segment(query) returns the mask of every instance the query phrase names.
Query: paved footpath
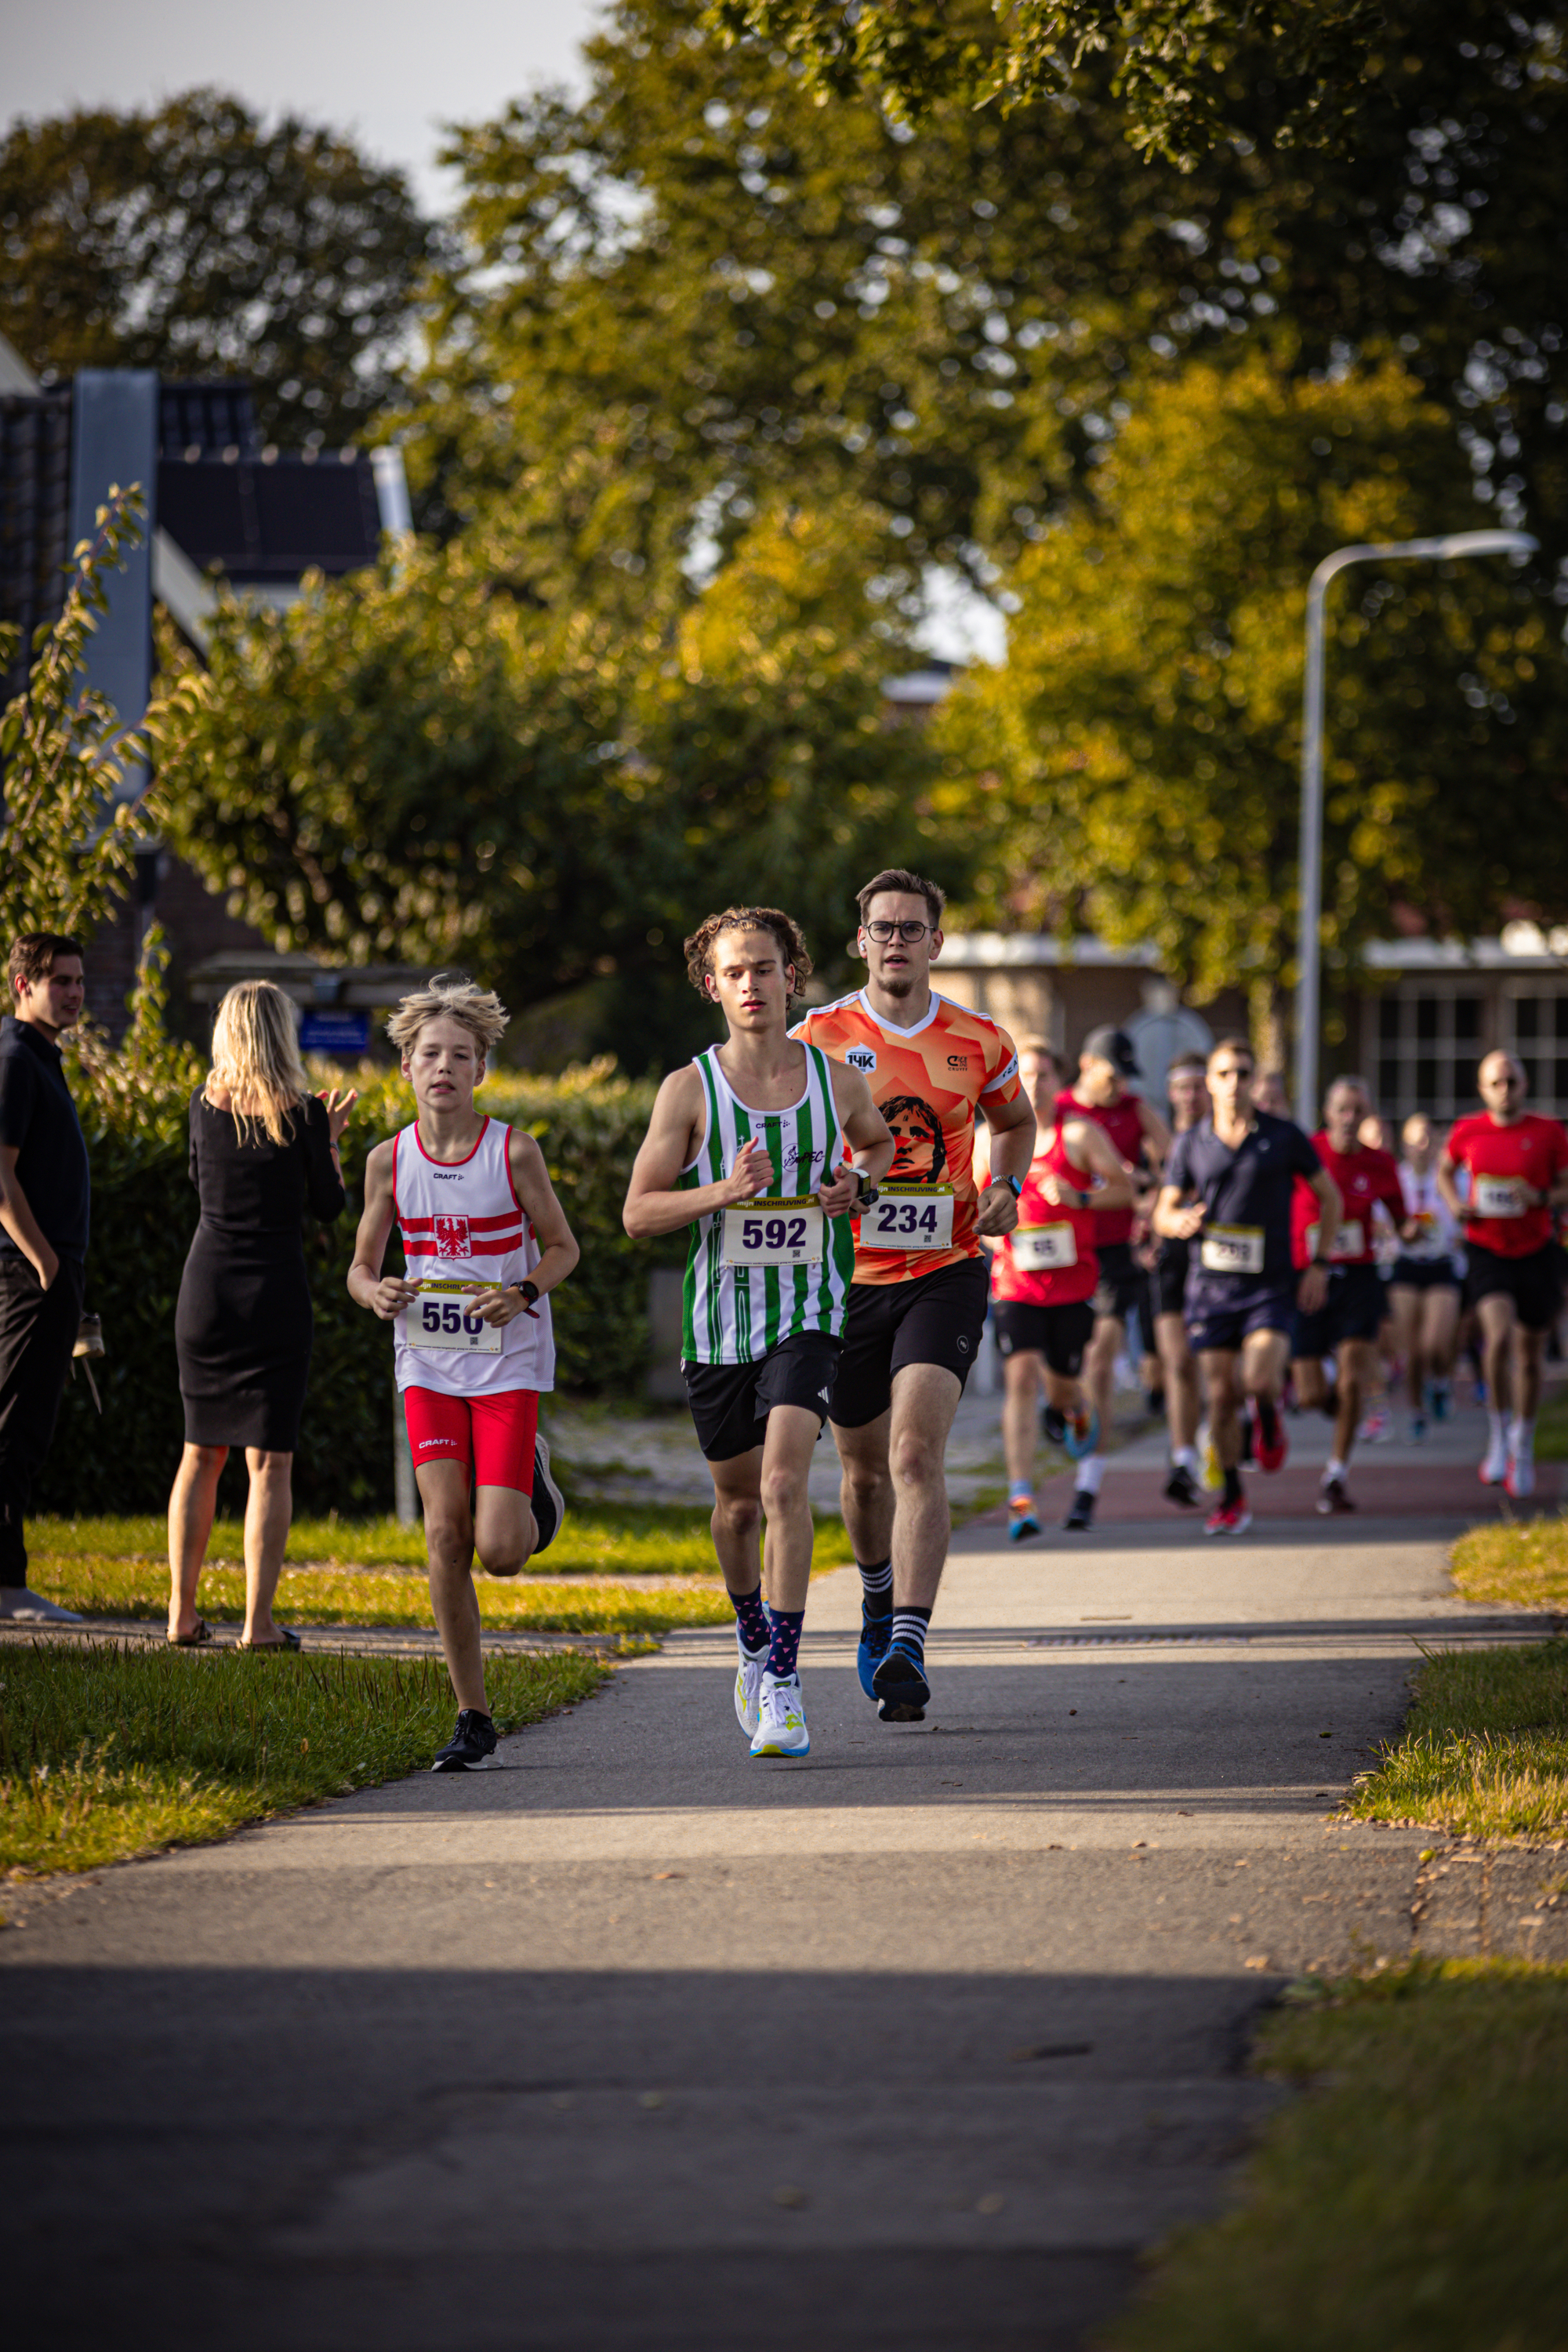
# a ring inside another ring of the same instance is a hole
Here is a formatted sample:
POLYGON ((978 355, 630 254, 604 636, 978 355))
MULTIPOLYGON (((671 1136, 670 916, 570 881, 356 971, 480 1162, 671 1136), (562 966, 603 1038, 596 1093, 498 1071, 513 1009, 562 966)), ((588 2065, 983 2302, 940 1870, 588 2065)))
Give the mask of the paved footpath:
POLYGON ((1399 1722, 1416 1643, 1517 1639, 1537 1624, 1458 1601, 1441 1564, 1457 1527, 1493 1507, 1474 1481, 1479 1417, 1468 1412, 1420 1454, 1383 1447, 1355 1467, 1365 1511, 1330 1524, 1309 1515, 1322 1424, 1293 1423, 1298 1468, 1254 1486, 1259 1515, 1248 1539, 1217 1546, 1158 1500, 1160 1444, 1144 1440, 1112 1464, 1100 1531, 1011 1550, 994 1521, 958 1535, 931 1652, 936 1701, 923 1727, 879 1727, 854 1678, 854 1572, 817 1581, 803 1662, 814 1748, 805 1764, 750 1763, 731 1710, 729 1637, 681 1634, 571 1715, 506 1743, 504 1774, 407 1780, 234 1839, 10 1902, 16 1926, 0 1937, 6 2120, 5 2312, 62 2342, 231 2351, 700 2352, 851 2352, 881 2338, 921 2352, 1066 2352, 1136 2288, 1136 2255, 1174 2223, 1216 2211, 1249 2134, 1281 2095, 1243 2071, 1251 2021, 1288 1976, 1412 1948, 1533 1950, 1561 1937, 1560 1913, 1535 1914, 1539 1863, 1489 1863, 1415 1832, 1342 1826, 1327 1818, 1358 1767, 1399 1722))

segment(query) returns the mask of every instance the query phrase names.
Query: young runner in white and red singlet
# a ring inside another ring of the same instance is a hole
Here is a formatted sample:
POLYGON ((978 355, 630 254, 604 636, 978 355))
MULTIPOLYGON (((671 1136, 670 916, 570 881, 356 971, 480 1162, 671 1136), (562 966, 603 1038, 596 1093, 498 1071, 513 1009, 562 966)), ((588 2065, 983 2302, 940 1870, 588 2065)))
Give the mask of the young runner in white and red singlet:
MULTIPOLYGON (((1053 1125, 1054 1087, 1050 1057, 1041 1049, 1026 1045, 1019 1049, 1019 1080, 1039 1119, 1036 1150, 1018 1200, 1018 1223, 1012 1232, 986 1244, 992 1254, 993 1320, 1004 1365, 1003 1434, 1009 1477, 1009 1540, 1022 1542, 1042 1532, 1034 1500, 1033 1474, 1040 1390, 1045 1391, 1047 1428, 1095 1484, 1076 1497, 1064 1524, 1068 1529, 1088 1527, 1099 1485, 1099 1418, 1079 1379, 1094 1323, 1093 1296, 1100 1275, 1095 1243, 1097 1214, 1133 1200, 1133 1184, 1116 1149, 1100 1128, 1085 1118, 1053 1125)), ((976 1140, 976 1169, 989 1183, 988 1136, 983 1132, 976 1140)))
POLYGON ((463 978, 438 974, 426 989, 404 998, 387 1024, 418 1108, 415 1121, 368 1156, 364 1206, 347 1285, 356 1302, 395 1327, 395 1368, 424 1511, 432 1604, 459 1709, 456 1732, 431 1769, 446 1772, 492 1767, 498 1740, 486 1696, 472 1558, 490 1574, 511 1575, 555 1537, 563 1511, 538 1423, 539 1395, 553 1388, 554 1351, 547 1294, 573 1270, 579 1255, 534 1139, 478 1112, 473 1095, 509 1018, 497 998, 463 978), (407 1262, 405 1276, 383 1276, 384 1255, 395 1222, 407 1262))
POLYGON ((1438 1162, 1438 1188, 1452 1214, 1463 1221, 1468 1264, 1466 1294, 1482 1328, 1489 1427, 1489 1446, 1479 1475, 1485 1485, 1504 1485, 1511 1497, 1526 1498, 1534 1489, 1533 1445, 1546 1338, 1562 1302, 1563 1254, 1552 1238, 1553 1213, 1568 1202, 1568 1134, 1558 1120, 1525 1111, 1526 1076, 1522 1065, 1510 1054, 1493 1051, 1481 1062, 1477 1082, 1485 1109, 1455 1124, 1438 1162), (1462 1202, 1454 1177, 1460 1167, 1469 1171, 1468 1199, 1462 1202))

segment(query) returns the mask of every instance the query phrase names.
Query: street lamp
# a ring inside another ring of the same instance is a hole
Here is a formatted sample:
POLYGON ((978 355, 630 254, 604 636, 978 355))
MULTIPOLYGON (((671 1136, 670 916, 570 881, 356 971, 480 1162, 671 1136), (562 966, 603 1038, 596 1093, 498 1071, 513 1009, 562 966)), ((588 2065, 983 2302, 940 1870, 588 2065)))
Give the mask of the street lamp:
POLYGON ((1339 572, 1356 562, 1408 560, 1451 560, 1469 555, 1532 553, 1538 540, 1521 531, 1491 528, 1388 544, 1350 546, 1337 550, 1321 562, 1311 575, 1308 601, 1301 779, 1298 977, 1295 1002, 1295 1053, 1296 1109, 1299 1123, 1310 1132, 1316 1124, 1321 986, 1321 946, 1325 662, 1324 641, 1325 601, 1329 583, 1339 572))

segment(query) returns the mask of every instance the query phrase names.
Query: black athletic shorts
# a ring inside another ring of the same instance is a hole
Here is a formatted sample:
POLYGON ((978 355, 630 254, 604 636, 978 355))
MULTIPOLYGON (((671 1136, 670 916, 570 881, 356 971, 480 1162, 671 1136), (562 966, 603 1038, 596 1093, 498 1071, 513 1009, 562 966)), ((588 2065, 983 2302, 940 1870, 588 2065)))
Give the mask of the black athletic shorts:
POLYGON ((1423 1258, 1402 1256, 1394 1261, 1388 1278, 1390 1286, 1399 1286, 1425 1291, 1436 1287, 1460 1288, 1461 1279, 1455 1260, 1447 1256, 1423 1258))
POLYGON ((1549 1330, 1557 1317, 1563 1297, 1564 1254, 1557 1243, 1550 1242, 1538 1250, 1521 1256, 1505 1256, 1474 1242, 1467 1242, 1468 1267, 1465 1296, 1466 1305, 1472 1307, 1487 1296, 1503 1294, 1513 1297, 1520 1324, 1529 1331, 1549 1330))
POLYGON ((1092 1300, 1096 1318, 1115 1318, 1125 1322, 1135 1309, 1146 1306, 1146 1271, 1136 1263, 1131 1242, 1097 1244, 1100 1280, 1092 1300))
POLYGON ((1352 1339, 1374 1340, 1388 1310, 1384 1282, 1375 1264, 1330 1266, 1327 1298, 1322 1308, 1312 1314, 1297 1312, 1292 1340, 1292 1356, 1297 1359, 1320 1360, 1332 1353, 1337 1345, 1352 1339))
POLYGON ((1012 1300, 995 1302, 992 1311, 998 1349, 1004 1358, 1024 1351, 1041 1352, 1049 1370, 1063 1378, 1077 1379, 1093 1331, 1094 1315, 1092 1301, 1088 1300, 1047 1306, 1012 1300))
POLYGON ((843 1341, 825 1332, 808 1331, 790 1335, 757 1361, 734 1365, 682 1361, 682 1373, 701 1452, 710 1462, 729 1459, 760 1447, 764 1442, 766 1417, 775 1405, 797 1405, 826 1419, 842 1352, 843 1341))
POLYGON ((982 1258, 956 1261, 926 1275, 891 1284, 851 1284, 844 1351, 834 1392, 832 1419, 845 1428, 863 1427, 890 1409, 892 1377, 908 1364, 931 1363, 953 1372, 963 1387, 976 1358, 989 1302, 990 1262, 982 1258))
POLYGON ((1152 1340, 1152 1318, 1162 1314, 1183 1315, 1190 1260, 1190 1244, 1184 1240, 1167 1238, 1161 1241, 1155 1265, 1147 1276, 1151 1344, 1152 1340))

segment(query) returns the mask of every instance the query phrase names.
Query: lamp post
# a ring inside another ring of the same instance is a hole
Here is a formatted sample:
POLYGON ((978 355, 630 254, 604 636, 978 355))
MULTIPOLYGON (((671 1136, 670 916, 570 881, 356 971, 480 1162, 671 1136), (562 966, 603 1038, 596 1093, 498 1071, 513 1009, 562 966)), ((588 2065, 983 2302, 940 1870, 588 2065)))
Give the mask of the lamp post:
POLYGON ((1328 584, 1339 572, 1356 562, 1408 560, 1450 560, 1471 555, 1531 553, 1540 542, 1525 532, 1493 528, 1401 542, 1343 547, 1328 555, 1312 573, 1308 594, 1301 781, 1298 976, 1295 1002, 1295 1094, 1298 1122, 1310 1132, 1316 1121, 1321 992, 1321 930, 1322 884, 1323 744, 1325 685, 1325 607, 1328 584))

